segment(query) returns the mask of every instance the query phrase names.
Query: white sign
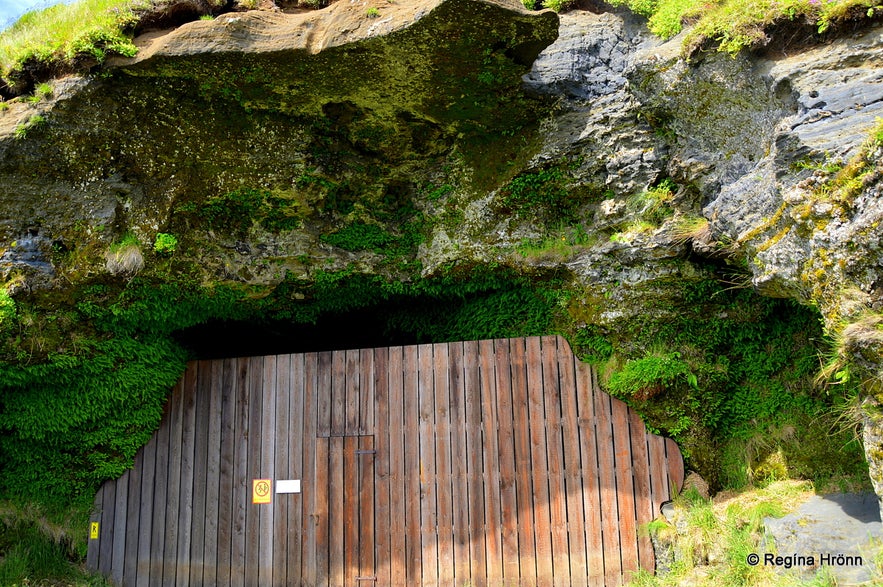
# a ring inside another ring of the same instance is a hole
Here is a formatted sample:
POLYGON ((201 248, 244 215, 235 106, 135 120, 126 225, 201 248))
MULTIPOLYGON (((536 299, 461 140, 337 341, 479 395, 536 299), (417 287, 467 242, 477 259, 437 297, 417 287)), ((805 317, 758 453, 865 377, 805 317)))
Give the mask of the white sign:
POLYGON ((276 480, 276 493, 278 494, 301 493, 300 480, 276 480))

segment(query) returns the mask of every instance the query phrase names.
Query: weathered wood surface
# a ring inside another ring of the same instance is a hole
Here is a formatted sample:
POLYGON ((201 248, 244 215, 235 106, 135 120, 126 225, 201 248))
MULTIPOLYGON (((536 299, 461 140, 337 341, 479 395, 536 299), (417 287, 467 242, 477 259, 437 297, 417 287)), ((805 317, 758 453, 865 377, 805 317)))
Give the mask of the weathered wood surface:
POLYGON ((653 570, 651 543, 639 530, 677 490, 684 478, 683 461, 674 441, 649 434, 638 416, 623 403, 599 391, 593 369, 577 361, 561 337, 537 337, 193 362, 171 394, 160 430, 136 458, 135 467, 97 492, 92 520, 100 523, 99 538, 89 541, 87 564, 123 586, 271 585, 347 587, 382 586, 618 585, 640 567, 653 570), (300 479, 301 494, 273 494, 272 504, 252 504, 252 479, 300 479))

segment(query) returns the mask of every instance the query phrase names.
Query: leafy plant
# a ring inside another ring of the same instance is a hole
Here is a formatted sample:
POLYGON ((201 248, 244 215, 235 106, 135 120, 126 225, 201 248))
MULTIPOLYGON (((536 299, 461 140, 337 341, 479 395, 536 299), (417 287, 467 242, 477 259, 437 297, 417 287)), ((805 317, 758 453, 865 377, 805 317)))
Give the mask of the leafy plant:
POLYGON ((8 329, 16 322, 17 314, 15 302, 9 294, 7 288, 0 288, 0 332, 8 329))
POLYGON ((33 114, 26 122, 19 125, 15 128, 13 134, 16 139, 25 139, 33 130, 38 129, 46 125, 47 121, 45 117, 39 114, 33 114))
POLYGON ((631 396, 637 399, 645 400, 662 392, 677 381, 684 381, 694 388, 698 388, 697 378, 686 363, 680 360, 681 355, 677 352, 663 354, 655 354, 636 360, 628 361, 622 369, 613 374, 608 382, 608 389, 614 394, 622 396, 631 396))
POLYGON ((375 7, 369 7, 366 12, 367 17, 372 18, 378 18, 380 15, 379 10, 375 7))
POLYGON ((387 246, 393 243, 397 239, 378 225, 361 222, 355 222, 336 232, 319 236, 321 241, 350 251, 369 250, 380 252, 387 246))
POLYGON ((178 239, 173 234, 165 233, 157 233, 154 243, 154 251, 160 255, 170 255, 175 252, 178 244, 178 239))
POLYGON ((34 93, 28 100, 33 103, 35 103, 47 98, 51 97, 53 94, 53 89, 49 84, 45 83, 41 83, 34 89, 34 93))
POLYGON ((502 209, 514 212, 516 216, 524 218, 540 216, 564 222, 573 220, 579 203, 571 194, 566 187, 566 178, 562 170, 558 166, 540 171, 524 173, 514 178, 500 190, 499 205, 502 209))

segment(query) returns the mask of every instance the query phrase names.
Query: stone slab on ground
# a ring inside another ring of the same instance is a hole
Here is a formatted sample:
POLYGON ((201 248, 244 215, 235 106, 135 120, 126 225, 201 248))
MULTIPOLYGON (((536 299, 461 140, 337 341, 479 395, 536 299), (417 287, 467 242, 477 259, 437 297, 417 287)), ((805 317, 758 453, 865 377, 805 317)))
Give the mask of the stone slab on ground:
POLYGON ((813 576, 821 567, 825 567, 836 579, 838 586, 870 584, 876 575, 873 557, 876 545, 883 541, 883 526, 880 515, 880 506, 877 496, 871 492, 861 493, 839 493, 813 496, 795 512, 782 518, 768 518, 764 519, 767 535, 776 547, 768 552, 774 552, 782 559, 769 561, 761 552, 759 564, 776 564, 777 568, 807 578, 813 576))

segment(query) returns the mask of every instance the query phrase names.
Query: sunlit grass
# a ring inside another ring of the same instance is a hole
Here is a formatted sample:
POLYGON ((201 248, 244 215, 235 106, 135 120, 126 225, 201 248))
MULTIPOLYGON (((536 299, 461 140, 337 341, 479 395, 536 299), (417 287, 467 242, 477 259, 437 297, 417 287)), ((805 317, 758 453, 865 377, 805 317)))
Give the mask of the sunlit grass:
POLYGON ((840 21, 860 15, 865 15, 870 18, 883 7, 878 0, 632 0, 610 0, 613 5, 626 5, 635 12, 647 17, 650 30, 660 37, 669 38, 681 32, 686 23, 695 23, 684 39, 684 44, 686 52, 712 41, 721 50, 734 54, 745 48, 761 46, 768 42, 767 31, 774 23, 790 22, 814 27, 817 33, 822 34, 840 21))
MULTIPOLYGON (((81 54, 89 55, 101 62, 109 51, 125 55, 133 55, 136 50, 130 39, 122 31, 136 22, 132 0, 82 0, 74 4, 60 4, 41 10, 27 13, 11 27, 0 34, 0 69, 5 77, 28 60, 33 59, 43 62, 68 62, 81 54)), ((144 8, 144 1, 138 4, 144 8)))
POLYGON ((821 569, 812 579, 801 580, 792 574, 780 574, 765 565, 751 566, 747 561, 748 555, 763 552, 764 517, 781 517, 795 510, 815 493, 809 481, 784 480, 774 482, 762 488, 748 488, 740 492, 724 492, 712 499, 701 498, 694 490, 687 490, 675 500, 675 507, 680 513, 679 530, 664 522, 654 522, 654 531, 664 530, 669 538, 674 536, 675 563, 668 574, 656 576, 644 571, 638 572, 630 583, 631 587, 673 587, 682 585, 713 586, 826 587, 836 584, 827 569, 821 569))

